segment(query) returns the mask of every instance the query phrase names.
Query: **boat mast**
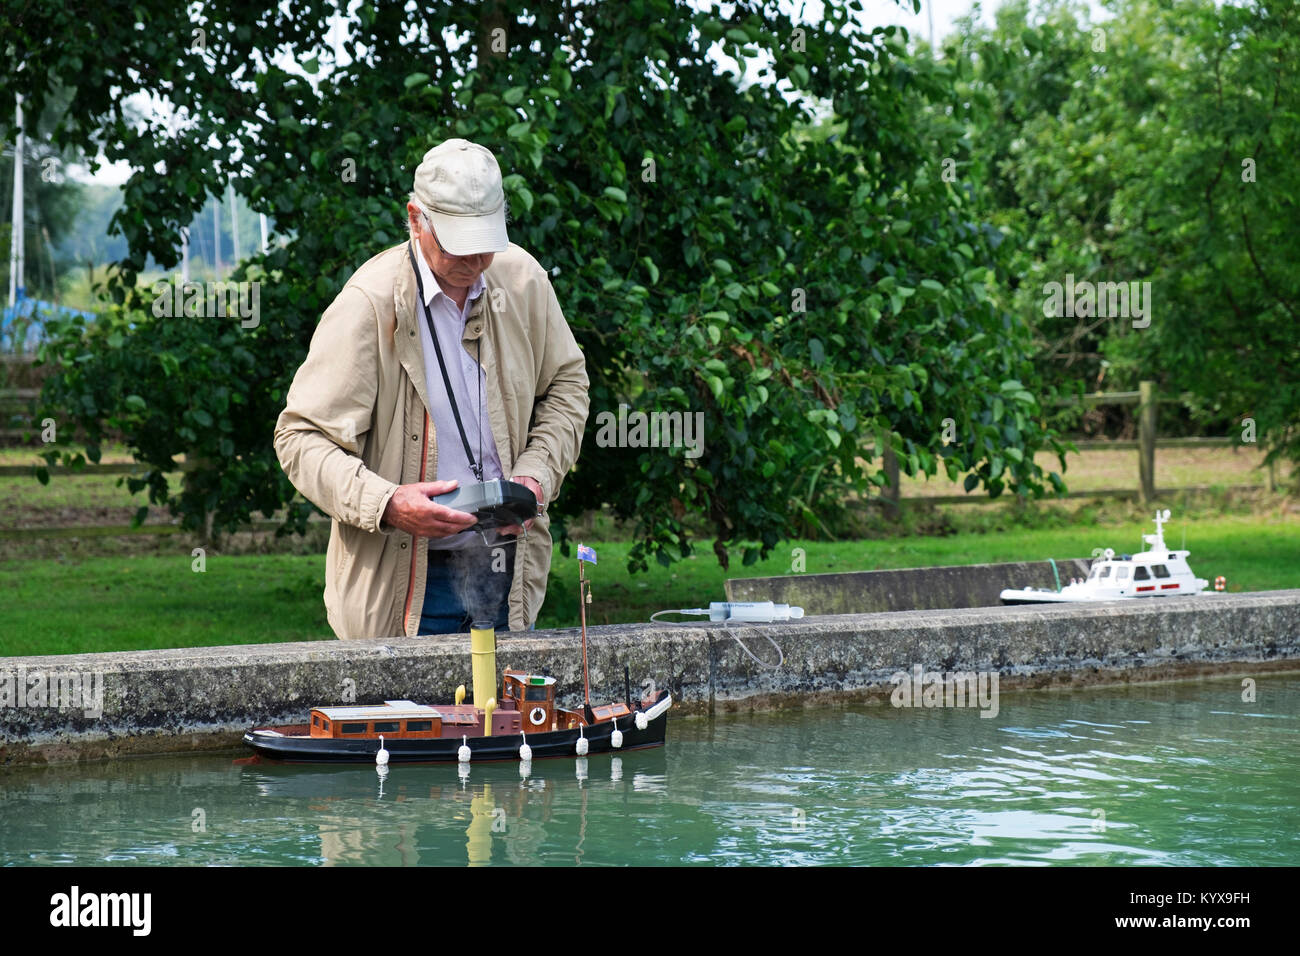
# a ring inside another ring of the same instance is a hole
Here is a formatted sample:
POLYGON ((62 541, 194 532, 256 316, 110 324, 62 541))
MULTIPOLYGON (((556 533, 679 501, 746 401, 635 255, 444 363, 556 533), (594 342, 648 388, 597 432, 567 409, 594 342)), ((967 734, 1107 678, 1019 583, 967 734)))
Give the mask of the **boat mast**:
POLYGON ((578 560, 580 576, 580 592, 579 597, 581 621, 583 670, 584 682, 584 698, 585 710, 587 714, 591 714, 590 703, 589 678, 587 651, 587 633, 585 611, 586 604, 590 599, 590 594, 584 572, 584 560, 578 560))

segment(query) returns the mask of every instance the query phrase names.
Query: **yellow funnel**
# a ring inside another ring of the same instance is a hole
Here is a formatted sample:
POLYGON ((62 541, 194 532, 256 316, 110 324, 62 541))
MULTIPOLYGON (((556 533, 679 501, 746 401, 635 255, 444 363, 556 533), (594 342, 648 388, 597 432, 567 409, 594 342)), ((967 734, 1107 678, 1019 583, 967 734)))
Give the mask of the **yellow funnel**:
POLYGON ((490 623, 478 622, 471 625, 471 653, 473 696, 474 706, 482 708, 494 695, 496 683, 495 640, 494 626, 490 623))

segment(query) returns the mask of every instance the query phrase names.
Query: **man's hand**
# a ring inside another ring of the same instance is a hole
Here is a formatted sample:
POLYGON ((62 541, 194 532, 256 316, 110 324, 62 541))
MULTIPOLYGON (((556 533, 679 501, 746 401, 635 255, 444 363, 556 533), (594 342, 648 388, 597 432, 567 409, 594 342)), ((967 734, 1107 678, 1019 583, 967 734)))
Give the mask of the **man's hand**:
POLYGON ((383 516, 383 521, 391 526, 420 537, 439 538, 455 535, 468 529, 476 523, 477 519, 474 515, 449 508, 431 501, 431 497, 452 491, 458 486, 457 480, 424 482, 401 485, 389 500, 383 516))
MULTIPOLYGON (((539 482, 531 476, 514 476, 511 480, 528 488, 535 495, 539 509, 545 504, 542 489, 539 482)), ((522 527, 518 525, 504 526, 497 529, 500 534, 507 535, 521 535, 525 529, 531 529, 534 520, 529 519, 522 527)))

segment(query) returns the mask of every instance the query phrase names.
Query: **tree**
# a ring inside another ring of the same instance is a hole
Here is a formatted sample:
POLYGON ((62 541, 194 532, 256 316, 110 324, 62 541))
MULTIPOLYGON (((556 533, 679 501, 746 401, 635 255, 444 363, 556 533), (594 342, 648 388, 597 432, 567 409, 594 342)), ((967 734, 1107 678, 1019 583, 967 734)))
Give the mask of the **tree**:
POLYGON ((1300 460, 1300 379, 1297 375, 1300 235, 1294 227, 1300 175, 1286 158, 1300 146, 1300 119, 1293 107, 1300 93, 1300 33, 1293 4, 1258 0, 1240 6, 1197 0, 1171 4, 1140 0, 1115 0, 1111 19, 1091 23, 1082 9, 1070 3, 1014 4, 1003 7, 993 30, 967 22, 949 47, 949 61, 962 79, 971 165, 986 178, 999 209, 989 214, 1017 238, 1011 274, 1022 278, 1009 307, 1034 319, 1039 345, 1038 367, 1048 383, 1097 382, 1105 361, 1119 387, 1152 377, 1166 390, 1193 393, 1193 415, 1202 428, 1240 435, 1248 418, 1270 455, 1300 460), (1150 282, 1150 325, 1102 315, 1044 316, 1044 285, 1071 274, 1080 280, 1150 282))
MULTIPOLYGON (((799 27, 770 3, 741 2, 730 16, 665 0, 574 6, 561 2, 440 5, 417 14, 398 2, 361 3, 338 51, 322 46, 334 9, 308 0, 288 16, 274 4, 214 2, 195 24, 162 0, 145 0, 134 8, 148 28, 105 21, 57 46, 31 42, 65 29, 67 13, 41 3, 9 26, 36 51, 27 71, 0 77, 0 90, 41 97, 37 77, 86 78, 60 134, 73 143, 101 137, 137 167, 116 222, 131 244, 112 291, 122 309, 90 328, 71 323, 46 355, 63 369, 46 396, 95 436, 120 427, 143 463, 152 500, 168 502, 189 527, 233 528, 256 510, 269 514, 295 497, 270 448, 271 427, 319 315, 361 261, 403 238, 402 211, 415 165, 428 146, 457 135, 492 147, 505 170, 514 239, 552 268, 557 292, 588 360, 593 411, 581 460, 558 505, 570 513, 597 501, 638 522, 633 567, 689 553, 688 514, 706 515, 723 565, 736 547, 752 562, 826 502, 881 482, 877 459, 888 443, 908 473, 945 471, 996 493, 1043 494, 1032 451, 1055 440, 1040 422, 1025 327, 989 295, 1000 235, 980 221, 969 193, 942 180, 933 148, 911 126, 927 97, 946 96, 943 72, 910 58, 896 30, 854 31, 849 14, 860 4, 828 4, 824 23, 799 27), (175 263, 175 230, 230 176, 253 209, 271 214, 293 240, 242 268, 241 277, 262 279, 262 323, 155 320, 133 282, 146 254, 175 263), (703 416, 703 448, 601 447, 598 415, 620 406, 703 416), (179 128, 127 125, 117 104, 140 88, 164 94, 184 118, 179 128), (715 51, 743 62, 765 50, 773 57, 760 83, 748 85, 713 63, 715 51), (816 103, 827 103, 844 125, 840 137, 805 136, 816 103), (177 495, 164 476, 181 452, 201 463, 177 495)), ((298 499, 288 526, 299 527, 311 509, 298 499)))

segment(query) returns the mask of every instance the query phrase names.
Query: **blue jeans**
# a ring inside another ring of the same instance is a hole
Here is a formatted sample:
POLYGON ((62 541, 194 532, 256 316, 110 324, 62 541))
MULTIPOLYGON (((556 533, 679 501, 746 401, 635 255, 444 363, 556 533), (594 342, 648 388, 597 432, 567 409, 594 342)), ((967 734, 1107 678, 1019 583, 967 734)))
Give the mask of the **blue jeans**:
POLYGON ((509 626, 508 595, 513 576, 515 545, 505 546, 506 567, 504 572, 491 570, 493 550, 472 547, 450 551, 430 550, 425 593, 418 634, 468 633, 471 624, 480 619, 492 619, 496 630, 506 630, 509 626), (478 592, 475 616, 466 608, 463 591, 468 587, 478 592))

